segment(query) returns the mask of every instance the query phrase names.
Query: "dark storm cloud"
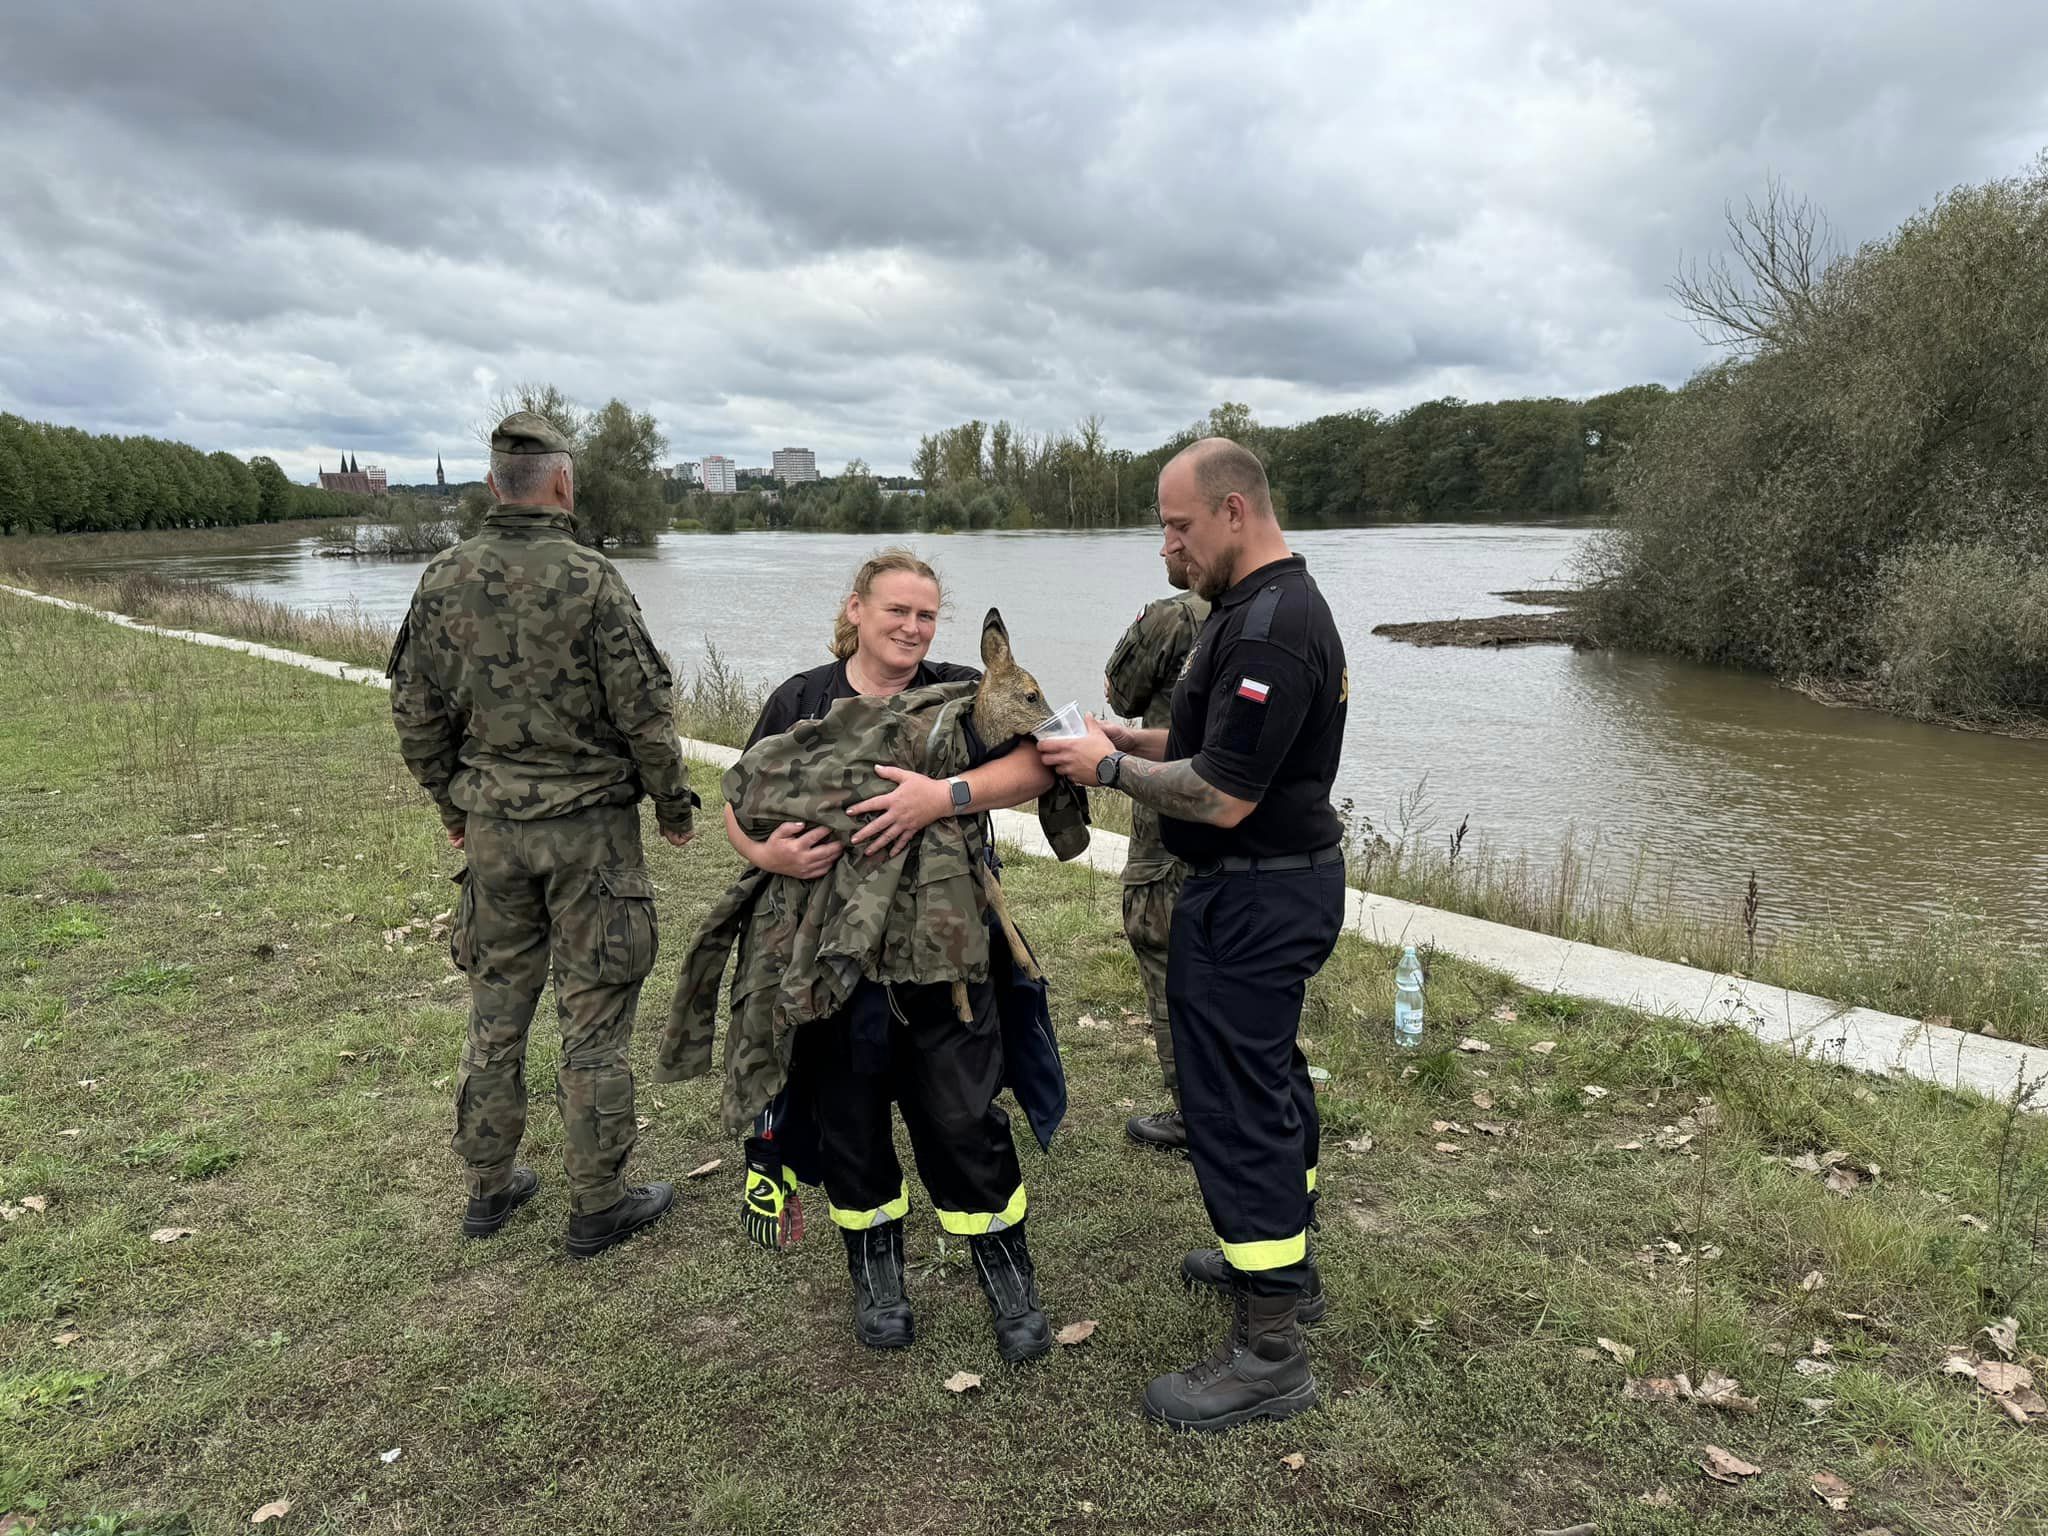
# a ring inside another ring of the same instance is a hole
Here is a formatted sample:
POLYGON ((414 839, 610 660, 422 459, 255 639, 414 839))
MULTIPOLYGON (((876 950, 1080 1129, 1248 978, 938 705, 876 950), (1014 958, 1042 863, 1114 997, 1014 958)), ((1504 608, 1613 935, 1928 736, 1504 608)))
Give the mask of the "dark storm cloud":
POLYGON ((1587 393, 1649 378, 1677 383, 1705 358, 1662 289, 1682 255, 1714 249, 1721 207, 1776 172, 1823 203, 1848 243, 1877 236, 1953 184, 2018 171, 2043 138, 2048 32, 2032 4, 1596 5, 1579 0, 1465 6, 813 3, 763 7, 378 3, 319 8, 192 0, 182 4, 13 7, 0 37, 0 409, 276 456, 296 474, 346 448, 415 479, 444 451, 458 473, 476 463, 470 427, 492 387, 547 378, 592 404, 614 393, 658 413, 678 457, 721 451, 754 463, 783 442, 901 467, 922 431, 974 415, 1052 429, 1098 413, 1116 442, 1147 445, 1227 395, 1278 421, 1364 404, 1390 409, 1435 394, 1587 393))

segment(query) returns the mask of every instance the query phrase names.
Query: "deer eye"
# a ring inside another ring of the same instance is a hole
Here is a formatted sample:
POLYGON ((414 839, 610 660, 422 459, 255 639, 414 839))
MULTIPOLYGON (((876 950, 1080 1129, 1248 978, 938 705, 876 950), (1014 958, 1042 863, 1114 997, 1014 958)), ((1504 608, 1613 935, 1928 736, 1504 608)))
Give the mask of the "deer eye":
POLYGON ((1041 702, 1040 695, 1034 691, 1026 694, 1026 701, 1032 703, 1041 702))

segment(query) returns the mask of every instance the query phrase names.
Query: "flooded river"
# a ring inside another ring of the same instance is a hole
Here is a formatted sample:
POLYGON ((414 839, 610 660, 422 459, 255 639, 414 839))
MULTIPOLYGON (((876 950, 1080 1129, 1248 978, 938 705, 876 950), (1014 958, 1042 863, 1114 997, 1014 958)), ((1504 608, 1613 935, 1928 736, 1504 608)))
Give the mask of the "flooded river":
MULTIPOLYGON (((1421 649, 1371 636, 1376 623, 1501 612, 1492 592, 1564 582, 1587 529, 1561 527, 1429 525, 1294 533, 1343 630, 1353 678, 1349 737, 1339 792, 1381 828, 1399 828, 1401 804, 1422 786, 1422 815, 1439 838, 1469 814, 1473 841, 1546 859, 1571 835, 1615 875, 1641 859, 1691 907, 1730 914, 1753 867, 1763 886, 1767 926, 1827 919, 1883 928, 1962 896, 2048 937, 2043 868, 2048 859, 2048 744, 1941 730, 1863 711, 1827 708, 1753 677, 1659 659, 1546 647, 1501 651, 1421 649)), ((942 571, 950 602, 933 655, 972 662, 983 610, 1001 606, 1019 654, 1054 698, 1102 709, 1102 663, 1140 603, 1165 591, 1150 532, 923 535, 909 540, 942 571)), ((771 681, 823 660, 833 612, 854 568, 881 540, 825 534, 674 535, 620 562, 661 642, 683 668, 701 661, 707 639, 751 680, 771 681)), ((309 540, 273 549, 79 564, 75 571, 146 568, 225 581, 250 593, 308 607, 356 604, 375 617, 397 619, 418 576, 418 563, 326 560, 309 540)))

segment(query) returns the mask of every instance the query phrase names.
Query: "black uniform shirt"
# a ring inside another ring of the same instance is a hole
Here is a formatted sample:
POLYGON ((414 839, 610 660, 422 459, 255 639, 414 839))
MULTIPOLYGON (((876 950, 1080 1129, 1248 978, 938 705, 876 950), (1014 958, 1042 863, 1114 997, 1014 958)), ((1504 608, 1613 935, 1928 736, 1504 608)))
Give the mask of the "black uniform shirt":
POLYGON ((1191 758, 1198 777, 1229 794, 1258 804, 1234 829, 1165 817, 1161 824, 1165 845, 1176 857, 1197 866, 1223 856, 1265 857, 1314 852, 1339 843, 1342 827, 1329 797, 1340 758, 1348 700, 1348 678, 1342 644, 1330 610, 1299 556, 1271 563, 1244 577, 1218 599, 1175 688, 1166 757, 1170 761, 1191 758))

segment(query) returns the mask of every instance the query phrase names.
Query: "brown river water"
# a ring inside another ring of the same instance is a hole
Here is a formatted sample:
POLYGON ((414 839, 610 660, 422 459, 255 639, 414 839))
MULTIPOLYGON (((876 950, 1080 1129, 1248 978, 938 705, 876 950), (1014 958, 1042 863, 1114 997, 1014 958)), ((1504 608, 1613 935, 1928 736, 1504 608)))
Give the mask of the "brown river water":
MULTIPOLYGON (((1456 525, 1301 531, 1290 536, 1328 597, 1345 637, 1352 679, 1349 739, 1337 792, 1381 828, 1398 828, 1402 802, 1422 787, 1422 822, 1436 839, 1470 816, 1469 844, 1548 860, 1570 835, 1618 885, 1638 863, 1691 909, 1732 915, 1752 868, 1758 872, 1766 931, 1823 922, 1884 931, 1955 900, 1969 902, 2047 938, 2048 744, 1945 730, 1862 710, 1827 708, 1755 677, 1651 657, 1540 647, 1506 650, 1422 649, 1370 635, 1374 624, 1503 612, 1495 591, 1565 583, 1586 528, 1456 525)), ((1019 654, 1054 699, 1102 709, 1102 663, 1141 603, 1164 592, 1154 534, 1124 533, 986 533, 909 539, 944 575, 950 604, 933 655, 973 662, 982 612, 1000 606, 1019 654)), ((701 661, 707 638, 752 681, 772 681, 824 659, 831 616, 855 566, 882 540, 829 534, 673 535, 649 552, 619 558, 659 641, 684 669, 701 661)), ((208 578, 304 608, 355 604, 373 617, 396 620, 418 576, 418 562, 323 560, 308 540, 272 549, 74 564, 79 574, 145 567, 172 576, 208 578)))

